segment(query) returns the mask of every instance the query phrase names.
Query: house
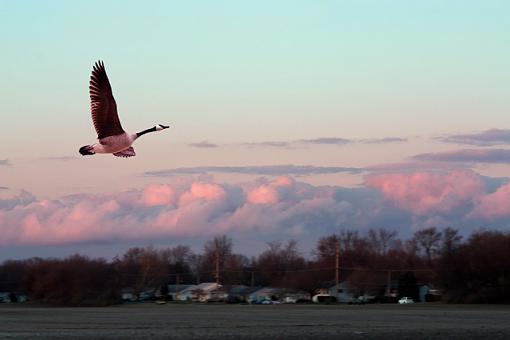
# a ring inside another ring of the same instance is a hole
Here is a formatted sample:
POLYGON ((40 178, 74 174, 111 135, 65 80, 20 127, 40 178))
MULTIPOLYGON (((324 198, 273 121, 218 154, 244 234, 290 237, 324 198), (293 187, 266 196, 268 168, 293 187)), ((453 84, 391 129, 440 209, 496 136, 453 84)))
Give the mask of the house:
POLYGON ((252 304, 257 303, 261 303, 264 301, 275 301, 279 300, 279 290, 278 288, 270 287, 265 287, 257 289, 248 295, 246 300, 247 302, 252 304))
POLYGON ((0 303, 9 303, 13 302, 11 298, 12 298, 12 294, 9 292, 0 292, 0 303))
POLYGON ((217 288, 221 286, 216 283, 200 283, 202 284, 194 285, 190 286, 181 291, 176 294, 176 301, 195 301, 206 302, 210 297, 210 292, 217 288))
POLYGON ((327 296, 328 295, 334 298, 336 302, 345 303, 351 303, 355 302, 359 297, 354 294, 354 290, 347 281, 342 281, 338 285, 332 284, 325 284, 323 287, 316 290, 317 295, 327 296))
POLYGON ((137 300, 137 297, 134 291, 135 290, 130 288, 126 288, 121 290, 121 297, 122 301, 129 302, 133 302, 137 300))
POLYGON ((143 301, 152 300, 156 298, 156 293, 158 289, 156 288, 147 288, 145 289, 139 293, 138 298, 139 301, 143 301))
POLYGON ((438 289, 434 288, 433 285, 429 284, 421 284, 423 285, 418 285, 419 289, 419 301, 424 302, 429 302, 440 301, 442 297, 442 292, 438 289))
POLYGON ((131 288, 123 288, 121 291, 121 297, 122 301, 126 302, 143 301, 155 299, 157 290, 156 288, 147 288, 140 292, 137 292, 135 289, 131 288))
POLYGON ((207 294, 206 295, 207 302, 226 302, 228 301, 229 293, 229 287, 227 286, 219 286, 212 290, 207 294))
POLYGON ((20 303, 28 302, 30 299, 28 295, 24 293, 18 293, 16 294, 17 300, 17 302, 20 303))
POLYGON ((287 288, 281 288, 279 292, 278 296, 281 302, 286 303, 293 303, 310 301, 311 299, 311 294, 305 291, 299 289, 287 288))
POLYGON ((235 299, 239 300, 239 302, 249 303, 249 301, 250 295, 259 290, 263 288, 264 287, 257 286, 255 287, 235 288, 231 290, 231 296, 235 299))
POLYGON ((193 285, 189 285, 179 284, 180 285, 174 284, 168 284, 167 287, 167 294, 168 300, 173 301, 174 301, 178 300, 177 295, 179 294, 193 285))
POLYGON ((258 287, 252 289, 251 293, 247 294, 246 302, 253 303, 261 303, 265 301, 276 301, 284 303, 293 303, 305 301, 310 301, 311 297, 309 293, 305 291, 298 289, 289 288, 271 287, 258 287))
POLYGON ((26 293, 14 292, 0 292, 0 303, 3 302, 7 303, 16 302, 26 302, 30 300, 30 299, 26 293))
POLYGON ((209 297, 208 302, 228 302, 232 303, 237 302, 241 302, 240 293, 249 287, 242 285, 226 285, 217 288, 211 291, 209 297))

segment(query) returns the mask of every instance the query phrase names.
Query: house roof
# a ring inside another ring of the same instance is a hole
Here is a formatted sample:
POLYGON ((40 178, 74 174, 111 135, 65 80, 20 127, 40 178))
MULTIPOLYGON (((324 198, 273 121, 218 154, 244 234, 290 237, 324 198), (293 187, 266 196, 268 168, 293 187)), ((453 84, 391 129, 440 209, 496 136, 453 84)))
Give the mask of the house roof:
POLYGON ((248 295, 259 294, 273 294, 278 292, 279 290, 279 288, 271 287, 259 287, 259 288, 255 290, 251 293, 248 295))
POLYGON ((232 293, 235 294, 242 295, 244 296, 249 295, 263 288, 263 287, 258 286, 256 287, 246 287, 243 289, 237 289, 232 293))
POLYGON ((201 283, 197 285, 192 285, 180 291, 179 293, 183 294, 184 293, 190 292, 195 290, 210 291, 217 288, 218 286, 219 285, 214 282, 210 282, 206 283, 201 283))
POLYGON ((249 287, 242 285, 224 285, 219 287, 218 287, 213 290, 215 292, 223 292, 231 294, 238 294, 247 288, 249 288, 249 287))
POLYGON ((168 286, 167 284, 168 292, 169 293, 176 293, 181 292, 186 289, 192 286, 193 285, 186 285, 182 284, 178 285, 174 284, 169 284, 168 286))

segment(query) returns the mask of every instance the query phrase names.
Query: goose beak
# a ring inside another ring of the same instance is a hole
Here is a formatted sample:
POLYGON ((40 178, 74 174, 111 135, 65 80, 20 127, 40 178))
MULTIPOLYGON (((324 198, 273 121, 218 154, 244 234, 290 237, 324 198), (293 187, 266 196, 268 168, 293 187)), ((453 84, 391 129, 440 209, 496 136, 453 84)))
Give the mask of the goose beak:
POLYGON ((169 124, 168 126, 160 124, 159 125, 162 129, 166 129, 169 128, 169 124))

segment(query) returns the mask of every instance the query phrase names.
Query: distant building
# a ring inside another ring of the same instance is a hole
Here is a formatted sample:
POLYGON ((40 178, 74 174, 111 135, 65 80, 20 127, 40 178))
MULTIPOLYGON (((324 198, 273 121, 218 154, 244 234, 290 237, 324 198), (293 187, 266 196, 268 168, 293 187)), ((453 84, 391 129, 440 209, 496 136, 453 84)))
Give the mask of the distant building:
POLYGON ((281 302, 286 303, 294 303, 310 301, 311 299, 311 294, 305 291, 299 289, 285 288, 281 288, 278 295, 281 302))
POLYGON ((249 303, 250 301, 250 296, 255 292, 263 288, 264 287, 257 286, 255 287, 248 287, 241 289, 233 289, 231 293, 234 298, 236 298, 241 302, 249 303))
POLYGON ((0 292, 0 303, 21 303, 29 301, 29 298, 27 294, 18 292, 0 292))
POLYGON ((278 299, 278 288, 270 287, 263 287, 254 291, 247 296, 247 300, 245 300, 249 303, 261 303, 264 301, 277 301, 278 299))
POLYGON ((240 295, 240 293, 249 287, 242 285, 224 285, 215 289, 210 292, 208 302, 242 302, 240 295))
POLYGON ((168 299, 172 301, 176 301, 178 300, 177 296, 182 292, 190 287, 194 286, 195 285, 190 285, 178 284, 180 285, 172 284, 168 284, 167 287, 167 293, 168 299))
POLYGON ((121 295, 122 301, 128 302, 132 302, 137 301, 138 297, 136 295, 134 291, 135 290, 130 288, 126 288, 121 290, 121 295))
POLYGON ((429 284, 421 284, 423 285, 418 285, 419 289, 419 301, 424 302, 429 302, 440 301, 442 297, 442 292, 438 289, 434 288, 433 285, 429 284))
POLYGON ((358 297, 353 293, 354 289, 347 281, 343 281, 336 285, 333 283, 327 283, 322 287, 316 290, 316 294, 325 296, 328 295, 334 298, 334 301, 342 303, 351 303, 355 301, 358 297))
POLYGON ((221 286, 216 283, 203 283, 196 285, 192 285, 184 289, 176 294, 176 301, 195 301, 206 302, 210 297, 211 291, 221 286))
POLYGON ((268 287, 262 287, 250 293, 247 297, 246 301, 250 303, 261 303, 265 301, 276 301, 284 303, 294 303, 304 301, 310 301, 311 297, 309 293, 305 291, 297 289, 290 288, 268 287))

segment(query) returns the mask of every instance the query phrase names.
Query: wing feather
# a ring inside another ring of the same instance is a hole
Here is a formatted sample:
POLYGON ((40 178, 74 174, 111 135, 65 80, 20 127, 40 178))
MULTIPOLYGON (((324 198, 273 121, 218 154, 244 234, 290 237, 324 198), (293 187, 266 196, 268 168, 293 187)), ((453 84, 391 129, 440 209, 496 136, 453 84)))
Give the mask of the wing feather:
POLYGON ((133 147, 130 147, 124 150, 119 152, 113 153, 114 156, 127 158, 128 157, 132 157, 136 155, 136 154, 133 147))
POLYGON ((90 80, 89 90, 91 102, 91 111, 93 123, 99 139, 124 133, 122 126, 118 117, 116 102, 113 96, 111 87, 102 61, 95 62, 90 80))

